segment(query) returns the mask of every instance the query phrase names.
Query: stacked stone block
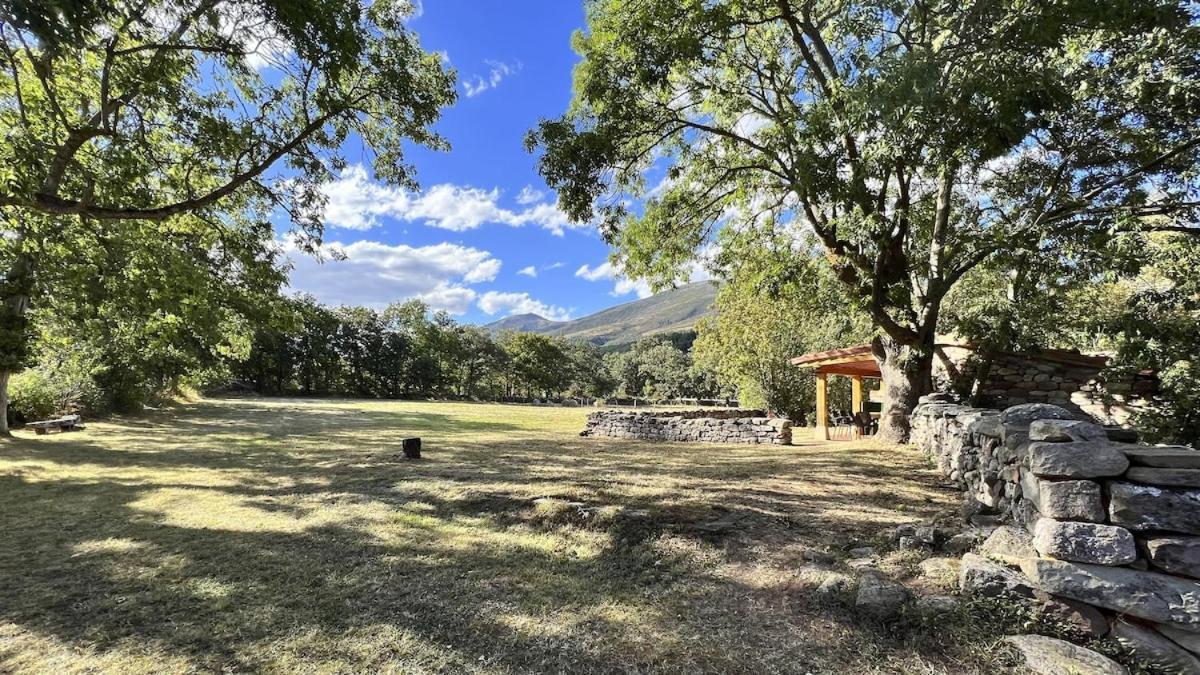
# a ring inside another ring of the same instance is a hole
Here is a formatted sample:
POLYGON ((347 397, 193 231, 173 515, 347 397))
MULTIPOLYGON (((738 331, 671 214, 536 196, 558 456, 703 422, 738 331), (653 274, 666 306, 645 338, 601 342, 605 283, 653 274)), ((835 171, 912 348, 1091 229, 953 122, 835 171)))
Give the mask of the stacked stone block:
POLYGON ((589 414, 586 427, 580 436, 598 436, 630 439, 660 441, 790 445, 792 424, 788 419, 767 417, 764 411, 733 410, 728 411, 639 412, 602 411, 589 414))
MULTIPOLYGON (((969 408, 939 401, 920 405, 914 415, 914 440, 950 478, 962 485, 974 510, 986 509, 1013 521, 1032 535, 1027 546, 1001 560, 1020 569, 1028 586, 1052 599, 1083 603, 1103 612, 1106 620, 1098 633, 1110 635, 1142 658, 1168 672, 1200 673, 1200 451, 1185 447, 1140 445, 1109 439, 1128 437, 1076 419, 1064 409, 1040 404, 1016 406, 1001 412, 969 408), (990 503, 979 496, 1001 495, 990 503)), ((977 575, 989 573, 977 560, 964 561, 977 575)))

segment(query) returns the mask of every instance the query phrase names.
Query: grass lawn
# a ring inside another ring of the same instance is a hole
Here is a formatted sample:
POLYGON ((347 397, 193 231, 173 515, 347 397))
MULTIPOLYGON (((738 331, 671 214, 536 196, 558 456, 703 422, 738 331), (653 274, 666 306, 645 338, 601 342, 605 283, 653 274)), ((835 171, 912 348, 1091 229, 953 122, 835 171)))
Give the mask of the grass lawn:
MULTIPOLYGON (((850 599, 821 596, 814 589, 830 575, 847 572, 841 561, 852 544, 886 547, 889 527, 954 512, 959 501, 915 452, 863 443, 805 444, 791 447, 660 444, 577 437, 588 410, 473 404, 240 398, 202 401, 146 417, 89 424, 85 432, 0 441, 0 672, 625 672, 1009 672, 1012 663, 965 611, 932 625, 914 617, 886 627, 855 616, 850 599), (404 461, 399 440, 423 436, 425 459, 404 461), (808 548, 833 552, 834 562, 807 562, 808 548)), ((915 576, 912 553, 891 552, 884 568, 901 579, 915 576)))

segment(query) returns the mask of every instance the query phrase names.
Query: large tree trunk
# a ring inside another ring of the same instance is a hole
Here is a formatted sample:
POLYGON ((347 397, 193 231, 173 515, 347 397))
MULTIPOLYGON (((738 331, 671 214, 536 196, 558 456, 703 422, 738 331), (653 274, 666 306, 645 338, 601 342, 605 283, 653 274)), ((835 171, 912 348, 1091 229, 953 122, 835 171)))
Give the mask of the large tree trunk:
POLYGON ((7 420, 9 403, 8 386, 13 372, 21 368, 29 346, 29 336, 27 330, 28 312, 32 282, 33 265, 30 259, 21 249, 24 243, 24 235, 19 233, 16 242, 17 254, 7 273, 5 296, 0 298, 0 333, 3 337, 2 348, 10 353, 0 355, 0 368, 0 436, 10 436, 7 420))
POLYGON ((8 423, 8 416, 9 398, 8 387, 12 372, 0 372, 0 437, 6 437, 11 435, 8 423))
POLYGON ((932 336, 926 340, 927 344, 905 345, 885 336, 878 336, 872 342, 873 352, 882 372, 882 387, 885 398, 879 428, 879 440, 892 443, 908 443, 910 428, 910 416, 918 401, 919 397, 932 391, 932 374, 933 352, 932 336))

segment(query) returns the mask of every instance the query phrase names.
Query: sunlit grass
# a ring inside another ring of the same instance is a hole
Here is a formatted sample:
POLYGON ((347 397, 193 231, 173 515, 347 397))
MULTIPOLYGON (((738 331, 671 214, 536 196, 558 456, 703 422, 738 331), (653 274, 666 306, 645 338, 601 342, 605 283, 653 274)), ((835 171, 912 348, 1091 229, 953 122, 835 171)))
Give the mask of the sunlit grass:
POLYGON ((969 630, 910 624, 888 628, 859 621, 845 606, 816 599, 812 591, 827 575, 847 572, 837 563, 823 567, 804 562, 805 548, 823 549, 842 559, 851 544, 883 544, 886 528, 953 510, 957 500, 914 452, 862 443, 742 446, 659 444, 577 437, 588 410, 458 403, 252 399, 205 400, 145 417, 90 423, 86 432, 15 439, 0 447, 0 671, 149 673, 198 671, 333 672, 721 671, 726 672, 996 672, 999 667, 969 630), (420 462, 403 459, 400 440, 422 436, 425 456, 420 462))

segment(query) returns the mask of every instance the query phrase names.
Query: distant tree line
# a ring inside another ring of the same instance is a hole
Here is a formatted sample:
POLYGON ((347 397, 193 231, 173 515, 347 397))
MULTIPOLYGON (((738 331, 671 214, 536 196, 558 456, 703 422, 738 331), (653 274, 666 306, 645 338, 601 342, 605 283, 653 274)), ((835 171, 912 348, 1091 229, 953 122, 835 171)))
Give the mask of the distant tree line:
POLYGON ((667 336, 642 339, 624 351, 605 353, 596 344, 535 333, 508 331, 495 335, 480 326, 461 324, 444 312, 431 312, 428 306, 416 300, 392 304, 381 310, 364 307, 328 307, 307 296, 282 299, 274 318, 255 332, 248 356, 230 366, 232 381, 261 394, 409 398, 444 397, 485 400, 588 400, 616 395, 660 401, 683 398, 711 398, 722 393, 712 373, 695 367, 687 347, 691 341, 667 336))

